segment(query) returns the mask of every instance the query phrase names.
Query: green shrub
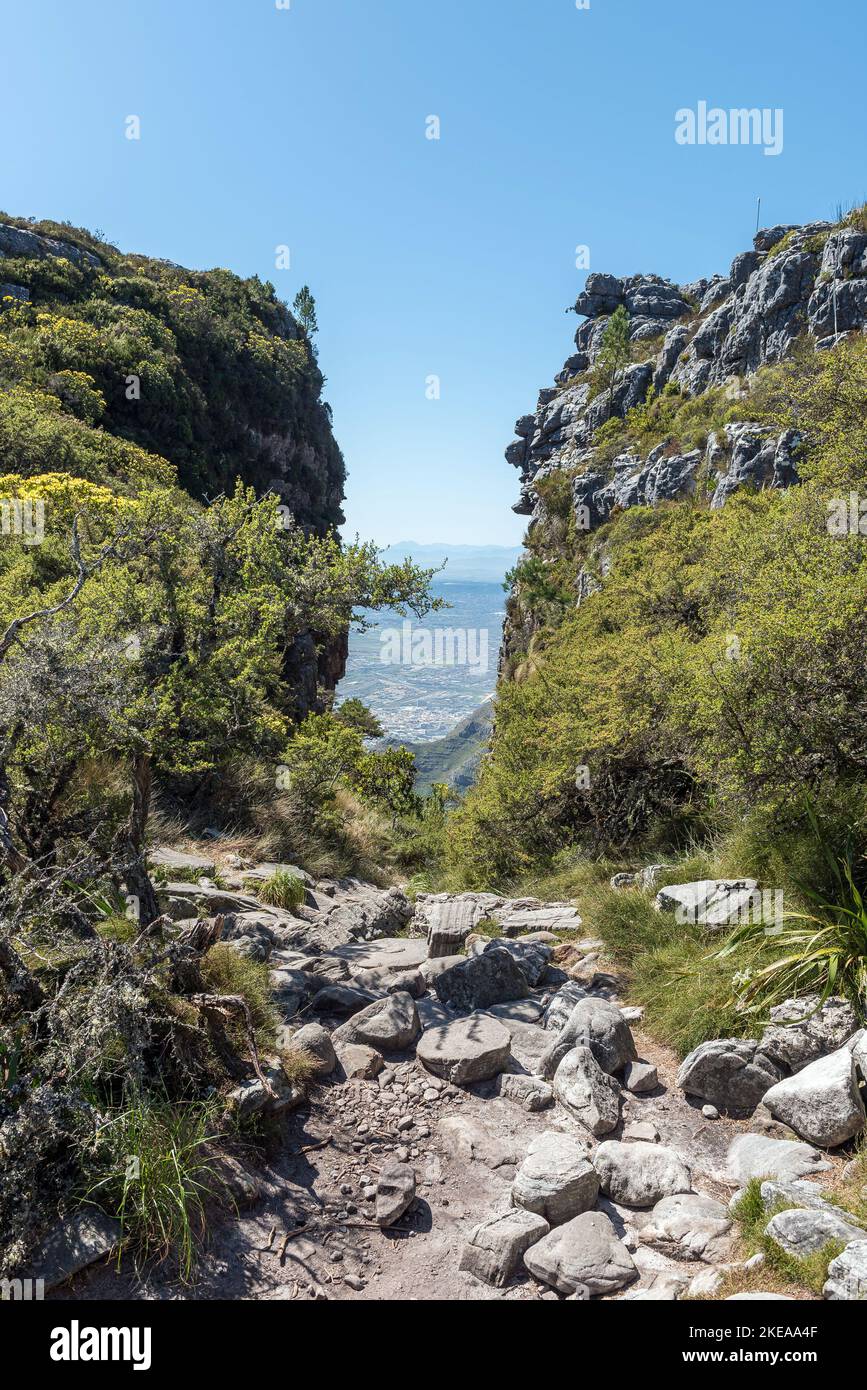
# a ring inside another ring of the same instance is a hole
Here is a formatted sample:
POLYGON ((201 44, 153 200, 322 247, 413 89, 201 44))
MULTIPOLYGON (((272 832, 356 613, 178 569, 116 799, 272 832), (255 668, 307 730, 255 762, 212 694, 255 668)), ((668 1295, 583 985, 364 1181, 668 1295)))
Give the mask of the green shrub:
POLYGON ((306 890, 303 880, 285 871, 279 870, 258 886, 257 894, 261 901, 267 904, 288 910, 293 910, 303 904, 306 894, 306 890))

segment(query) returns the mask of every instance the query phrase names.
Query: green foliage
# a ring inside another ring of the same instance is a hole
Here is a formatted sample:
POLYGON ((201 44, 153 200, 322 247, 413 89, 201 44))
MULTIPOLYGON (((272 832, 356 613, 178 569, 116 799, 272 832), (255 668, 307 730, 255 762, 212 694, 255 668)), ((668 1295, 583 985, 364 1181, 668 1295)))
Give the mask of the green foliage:
POLYGON ((603 332, 599 353, 594 364, 592 378, 594 391, 608 393, 609 411, 613 409, 614 394, 625 368, 632 359, 629 316, 625 306, 620 305, 610 317, 603 332))
POLYGON ((820 1297, 825 1283, 829 1264, 844 1249, 844 1243, 830 1242, 819 1250, 803 1257, 797 1257, 783 1250, 767 1232, 766 1228, 774 1215, 793 1206, 793 1202, 785 1202, 766 1209, 761 1196, 762 1178, 750 1181, 733 1209, 733 1215, 740 1227, 742 1236, 749 1254, 764 1253, 767 1268, 786 1283, 797 1289, 802 1289, 820 1297))
MULTIPOLYGON (((265 963, 254 961, 235 952, 228 943, 216 943, 201 959, 201 975, 206 991, 218 995, 241 996, 247 1003, 258 1048, 263 1053, 274 1047, 278 1017, 272 998, 269 968, 265 963)), ((247 1039, 240 1019, 226 1023, 226 1030, 239 1055, 247 1056, 247 1039)))
POLYGON ((297 294, 293 303, 293 311, 305 334, 310 338, 318 331, 315 305, 315 301, 309 287, 305 285, 297 294))
POLYGON ((334 711, 334 718, 340 723, 344 724, 360 733, 367 738, 379 738, 383 736, 384 730, 380 722, 368 707, 364 705, 362 701, 356 698, 350 698, 342 702, 334 711))
POLYGON ((261 884, 257 890, 257 895, 262 902, 291 911, 303 904, 306 894, 303 880, 287 872, 278 870, 261 884))
POLYGON ((100 1130, 92 1153, 88 1157, 89 1181, 86 1186, 86 1201, 100 1205, 121 1223, 125 1248, 131 1249, 138 1264, 151 1259, 174 1261, 181 1279, 188 1282, 194 1271, 198 1249, 205 1230, 205 1203, 218 1192, 219 1184, 208 1148, 218 1120, 213 1106, 202 1103, 178 1104, 140 1094, 131 1096, 125 1106, 110 1115, 100 1130))

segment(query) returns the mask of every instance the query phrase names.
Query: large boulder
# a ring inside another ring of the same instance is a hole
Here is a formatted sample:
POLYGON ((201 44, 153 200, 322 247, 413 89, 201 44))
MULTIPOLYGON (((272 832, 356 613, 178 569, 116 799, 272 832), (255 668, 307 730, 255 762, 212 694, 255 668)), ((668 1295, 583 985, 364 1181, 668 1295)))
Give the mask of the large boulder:
POLYGON ((524 1263, 532 1275, 565 1295, 572 1295, 584 1287, 592 1294, 609 1294, 632 1282, 638 1274, 635 1264, 608 1217, 600 1212, 586 1212, 555 1228, 524 1253, 524 1263))
POLYGON ((471 1011, 508 1001, 523 998, 530 992, 527 979, 514 957, 505 949, 495 949, 478 956, 470 957, 439 975, 434 982, 436 993, 443 1004, 457 1011, 471 1011))
POLYGON ((322 1077, 329 1075, 336 1068, 337 1060, 331 1036, 323 1026, 314 1022, 305 1025, 292 1035, 290 1045, 292 1050, 302 1050, 315 1059, 315 1076, 322 1077))
POLYGON ((753 1133, 739 1134, 731 1141, 727 1156, 727 1178, 739 1187, 744 1187, 755 1178, 775 1179, 782 1182, 792 1182, 831 1168, 818 1150, 803 1142, 776 1139, 753 1133))
POLYGON ((516 1209, 482 1223, 473 1230, 462 1254, 459 1268, 496 1287, 503 1287, 512 1277, 520 1265, 525 1252, 547 1234, 550 1228, 547 1221, 532 1211, 516 1209))
POLYGON ((620 1087, 598 1064, 588 1046, 578 1046, 568 1052, 558 1066, 553 1083, 556 1098, 589 1132, 597 1137, 611 1132, 618 1125, 620 1110, 620 1087))
POLYGON ((836 1147, 861 1132, 865 1125, 865 1106, 861 1096, 853 1053, 846 1046, 809 1064, 794 1075, 779 1082, 765 1094, 764 1103, 776 1119, 787 1125, 808 1142, 824 1148, 836 1147))
POLYGON ((428 1071, 453 1083, 462 1086, 475 1082, 489 1079, 509 1069, 511 1057, 511 1037, 509 1031, 497 1020, 480 1015, 470 1016, 426 1029, 418 1044, 417 1057, 428 1071))
POLYGON ((512 1188, 512 1204, 538 1214, 552 1225, 558 1225, 593 1208, 599 1191, 599 1177, 583 1146, 573 1138, 558 1131, 546 1131, 531 1141, 525 1159, 518 1170, 512 1188))
POLYGON ((765 1030, 759 1043, 759 1050, 785 1072, 795 1073, 822 1056, 841 1048, 856 1032, 858 1025, 854 1009, 845 999, 837 997, 828 998, 823 1002, 820 995, 814 994, 798 999, 789 999, 770 1010, 771 1023, 765 1030))
POLYGON ((867 1242, 867 1234, 848 1219, 845 1212, 836 1213, 825 1210, 788 1209, 779 1213, 771 1219, 766 1228, 766 1234, 787 1253, 800 1258, 821 1250, 831 1242, 867 1242))
POLYGON ((577 1004, 588 997, 588 990, 576 981, 569 981, 560 988, 550 1001, 545 1011, 543 1019, 543 1025, 546 1030, 559 1033, 568 1022, 573 1010, 577 1004))
POLYGON ((600 1067, 610 1076, 619 1071, 629 1062, 637 1059, 637 1052, 630 1028, 620 1009, 607 1000, 589 997, 575 1005, 568 1020, 545 1053, 540 1064, 540 1073, 548 1079, 553 1076, 566 1054, 578 1045, 589 1048, 600 1067))
POLYGON ((671 1258, 686 1260, 701 1260, 710 1263, 720 1263, 730 1255, 732 1243, 731 1238, 732 1218, 723 1204, 703 1194, 681 1193, 662 1198, 655 1206, 648 1222, 641 1228, 641 1241, 671 1258))
POLYGON ((409 1047, 419 1034, 420 1025, 415 1002, 409 992, 398 992, 379 999, 361 1010, 335 1031, 333 1041, 335 1046, 361 1044, 373 1047, 383 1052, 402 1051, 409 1047))
POLYGON ((851 1243, 830 1263, 828 1270, 828 1278, 823 1290, 825 1299, 836 1301, 867 1301, 867 1241, 862 1239, 851 1243))
POLYGON ((513 940, 506 938, 499 938, 483 943, 478 943, 481 949, 474 950, 473 954, 485 954, 493 950, 505 950, 513 957, 530 987, 534 987, 539 984, 548 967, 552 952, 551 947, 543 943, 534 941, 513 940))
POLYGON ((607 1141, 599 1145, 593 1157, 593 1163, 599 1176, 602 1189, 612 1200, 625 1206, 642 1208, 653 1206, 666 1197, 689 1192, 691 1187, 691 1172, 676 1152, 666 1147, 642 1141, 629 1142, 607 1141))
POLYGON ((756 1040, 718 1039, 700 1044, 682 1063, 677 1076, 677 1084, 684 1091, 714 1105, 722 1112, 735 1116, 750 1116, 766 1093, 782 1076, 781 1068, 759 1051, 756 1040))

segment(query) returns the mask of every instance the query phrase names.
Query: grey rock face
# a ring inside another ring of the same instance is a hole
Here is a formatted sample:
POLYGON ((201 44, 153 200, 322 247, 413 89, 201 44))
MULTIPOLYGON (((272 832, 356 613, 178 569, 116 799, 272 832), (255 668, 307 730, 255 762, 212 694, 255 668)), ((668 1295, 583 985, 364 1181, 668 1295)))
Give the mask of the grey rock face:
POLYGON ((637 1060, 637 1053, 631 1031, 620 1010, 607 1000, 589 997, 575 1005, 568 1020, 544 1055, 540 1064, 540 1074, 550 1080, 565 1056, 575 1047, 581 1045, 589 1048, 600 1067, 610 1075, 620 1070, 629 1062, 637 1060))
POLYGON ((573 1295, 583 1286, 592 1294, 609 1294, 633 1281, 638 1274, 631 1256, 619 1239, 610 1220, 603 1213, 587 1212, 556 1228, 525 1252, 524 1263, 531 1274, 565 1295, 573 1295))
POLYGON ((512 1188, 512 1200, 515 1205, 539 1214, 553 1227, 593 1208, 599 1191, 599 1177, 583 1146, 571 1137, 556 1131, 546 1131, 531 1142, 526 1157, 518 1170, 512 1188))
POLYGON ((820 1057, 842 1047, 857 1031, 857 1019, 852 1006, 844 999, 835 996, 822 1003, 820 995, 813 994, 797 1000, 791 999, 771 1009, 771 1022, 763 1034, 759 1044, 761 1052, 785 1070, 795 1073, 820 1057))
POLYGON ((676 912, 679 922, 701 925, 710 931, 724 930, 744 919, 744 914, 754 910, 758 883, 752 879, 738 880, 707 880, 668 886, 658 892, 654 905, 661 911, 667 910, 676 912))
POLYGON ((618 1083, 598 1065, 589 1047, 577 1046, 566 1054, 557 1068, 553 1081, 555 1097, 593 1135, 600 1136, 611 1132, 619 1122, 620 1104, 618 1083))
POLYGON ((343 1044, 336 1049, 338 1060, 345 1073, 347 1079, 374 1080, 383 1070, 385 1065, 383 1057, 373 1048, 364 1044, 343 1044))
POLYGON ((828 1278, 823 1290, 824 1297, 829 1300, 840 1301, 867 1301, 867 1242, 860 1240, 848 1245, 829 1265, 828 1278))
POLYGON ((559 1033, 568 1022, 574 1009, 577 1004, 588 997, 588 990, 575 981, 566 984, 556 993, 547 1008, 543 1018, 543 1026, 548 1031, 559 1033))
POLYGON ((547 1221, 529 1210, 513 1210, 481 1224, 474 1229, 461 1257, 459 1268, 496 1287, 504 1287, 521 1265, 524 1252, 547 1234, 550 1228, 547 1221))
POLYGON ((490 1017, 473 1015, 426 1029, 417 1046, 417 1057, 428 1071, 457 1085, 466 1085, 476 1081, 487 1080, 507 1070, 510 1064, 511 1035, 503 1025, 490 1017))
POLYGON ((826 1148, 840 1145, 861 1132, 865 1125, 865 1108, 860 1091, 853 1054, 846 1046, 809 1064, 795 1075, 778 1082, 765 1094, 764 1103, 776 1119, 787 1125, 808 1142, 826 1148))
POLYGON ((710 1197, 690 1192, 663 1197, 654 1207, 649 1220, 641 1229, 641 1241, 675 1259, 700 1260, 718 1264, 730 1254, 732 1220, 725 1206, 710 1197))
POLYGON ((0 255, 16 258, 43 259, 50 257, 64 258, 79 266, 86 265, 97 266, 101 263, 96 255, 71 243, 47 237, 27 229, 19 228, 9 224, 0 224, 0 255))
POLYGON ((377 1224, 384 1228, 394 1225, 406 1212, 414 1200, 416 1193, 416 1175, 414 1169, 405 1164, 393 1163, 384 1168, 377 1183, 375 1203, 375 1217, 377 1224))
POLYGON ((602 1189, 612 1200, 626 1206, 639 1208, 653 1206, 663 1198, 689 1192, 691 1185, 691 1171, 672 1149, 652 1143, 607 1141, 600 1144, 593 1157, 593 1163, 599 1176, 602 1189))
POLYGON ((727 1172, 731 1180, 740 1186, 746 1186, 753 1178, 772 1178, 784 1182, 791 1182, 831 1168, 818 1150, 807 1144, 796 1141, 781 1140, 750 1133, 736 1136, 731 1142, 727 1157, 727 1172))
MULTIPOLYGON (((776 1207, 787 1206, 806 1209, 830 1211, 835 1214, 840 1214, 840 1208, 827 1200, 828 1191, 819 1184, 805 1181, 790 1181, 767 1180, 761 1183, 760 1191, 761 1199, 766 1211, 770 1211, 776 1207)), ((853 1220, 853 1224, 862 1224, 853 1220)))
POLYGON ((702 1043, 681 1063, 676 1084, 688 1094, 694 1095, 716 1106, 721 1112, 737 1116, 751 1115, 767 1091, 781 1078, 781 1070, 760 1052, 755 1040, 722 1039, 702 1043))
POLYGON ((526 976, 512 955, 502 948, 485 951, 482 955, 471 957, 439 975, 433 983, 440 1002, 455 1010, 470 1010, 483 1009, 492 1005, 525 997, 529 991, 526 976))
POLYGON ((844 1212, 838 1215, 830 1211, 824 1211, 791 1209, 779 1213, 770 1220, 766 1229, 767 1234, 787 1253, 800 1257, 819 1251, 826 1245, 833 1241, 865 1243, 867 1234, 847 1220, 844 1212))

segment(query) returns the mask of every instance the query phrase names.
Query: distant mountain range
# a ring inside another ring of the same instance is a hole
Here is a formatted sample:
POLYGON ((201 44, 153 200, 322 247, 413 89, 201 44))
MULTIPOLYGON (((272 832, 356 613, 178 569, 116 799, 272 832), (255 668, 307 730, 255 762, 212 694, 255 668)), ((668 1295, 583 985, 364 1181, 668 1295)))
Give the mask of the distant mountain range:
POLYGON ((489 746, 493 727, 493 701, 488 701, 459 722, 445 737, 418 743, 411 743, 398 739, 385 739, 382 746, 404 747, 414 754, 416 761, 416 790, 426 794, 434 782, 445 783, 460 793, 466 792, 473 783, 481 760, 489 746))
POLYGON ((383 558, 388 562, 399 562, 409 557, 423 568, 439 567, 445 562, 446 567, 439 578, 444 582, 498 582, 503 580, 507 572, 514 567, 521 553, 521 548, 495 545, 477 546, 463 544, 431 543, 424 544, 404 540, 388 547, 383 558))

